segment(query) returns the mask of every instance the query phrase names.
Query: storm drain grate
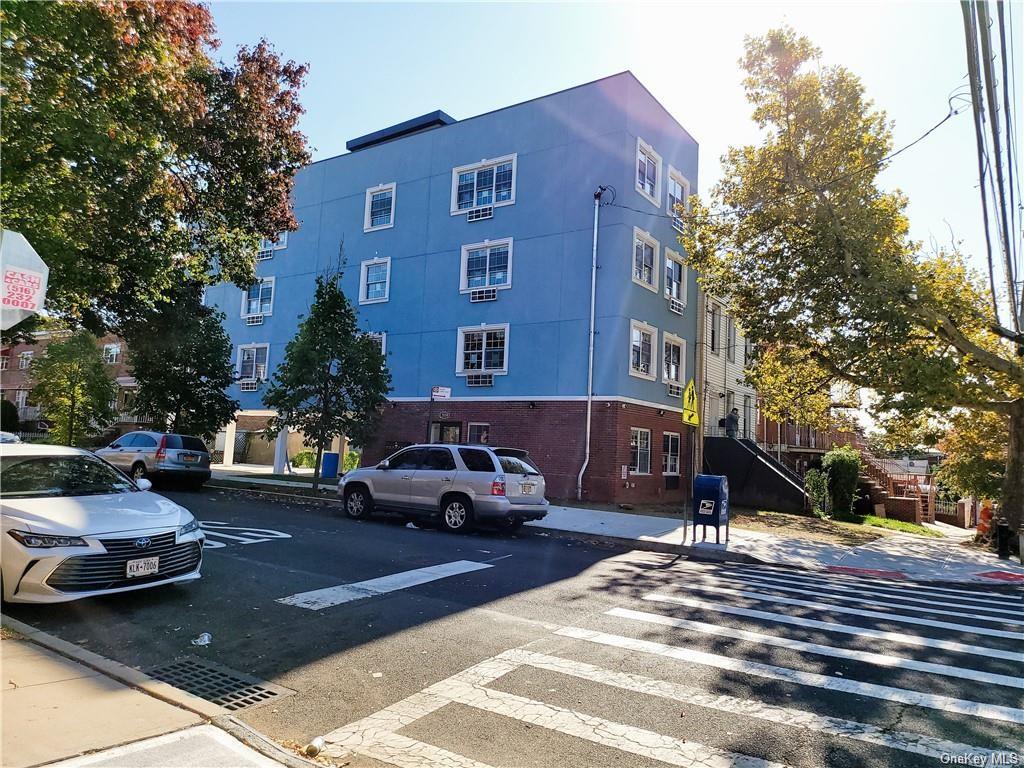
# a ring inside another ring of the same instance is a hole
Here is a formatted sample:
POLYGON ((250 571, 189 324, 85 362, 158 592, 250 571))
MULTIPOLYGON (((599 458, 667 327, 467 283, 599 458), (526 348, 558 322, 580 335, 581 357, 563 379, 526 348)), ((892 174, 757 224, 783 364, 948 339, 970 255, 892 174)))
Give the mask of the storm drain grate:
POLYGON ((146 674, 156 679, 186 691, 196 696, 232 711, 256 706, 279 697, 294 694, 294 691, 256 678, 213 662, 189 656, 171 663, 146 670, 146 674))

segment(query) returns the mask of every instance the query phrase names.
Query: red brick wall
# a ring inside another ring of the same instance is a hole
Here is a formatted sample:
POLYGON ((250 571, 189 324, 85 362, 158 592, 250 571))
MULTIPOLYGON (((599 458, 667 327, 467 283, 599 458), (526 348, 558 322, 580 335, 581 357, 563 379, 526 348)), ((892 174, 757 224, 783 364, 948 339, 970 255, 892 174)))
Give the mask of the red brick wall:
MULTIPOLYGON (((686 472, 690 455, 689 428, 681 424, 678 413, 667 412, 659 417, 659 409, 615 402, 595 401, 593 408, 591 458, 583 483, 584 499, 605 502, 682 502, 690 481, 681 477, 678 489, 668 491, 662 472, 662 435, 666 430, 681 434, 681 469, 686 472), (630 461, 630 426, 651 429, 651 475, 622 478, 621 467, 630 461)), ((574 499, 576 479, 584 458, 586 403, 581 401, 534 401, 532 409, 529 402, 461 401, 434 402, 431 421, 461 422, 463 442, 467 440, 469 422, 489 423, 489 444, 526 449, 544 473, 549 498, 574 499)), ((388 454, 387 445, 395 443, 422 443, 427 437, 428 402, 395 402, 386 407, 374 439, 362 452, 363 466, 375 464, 388 454)))
POLYGON ((908 522, 920 523, 921 521, 917 499, 910 497, 890 497, 885 501, 886 517, 908 522))

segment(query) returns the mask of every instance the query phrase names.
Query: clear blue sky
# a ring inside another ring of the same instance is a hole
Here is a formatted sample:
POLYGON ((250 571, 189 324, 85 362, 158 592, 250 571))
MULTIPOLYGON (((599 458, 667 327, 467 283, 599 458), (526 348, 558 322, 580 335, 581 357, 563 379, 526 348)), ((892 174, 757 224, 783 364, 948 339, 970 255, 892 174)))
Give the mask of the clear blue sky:
MULTIPOLYGON (((346 140, 439 108, 460 119, 630 69, 695 137, 701 148, 699 192, 705 194, 718 175, 718 159, 727 146, 757 140, 741 88, 738 63, 745 34, 761 34, 774 25, 788 23, 822 47, 824 63, 841 63, 862 78, 868 95, 893 119, 896 147, 909 143, 945 115, 949 93, 967 81, 961 13, 958 2, 837 4, 823 2, 779 5, 763 3, 610 4, 386 3, 215 2, 212 7, 226 58, 239 45, 265 37, 285 56, 311 65, 302 100, 307 111, 301 123, 317 159, 343 153, 346 140)), ((983 264, 983 237, 971 116, 965 111, 895 161, 882 177, 883 186, 900 188, 909 196, 913 236, 921 240, 949 244, 951 229, 979 269, 983 264)))

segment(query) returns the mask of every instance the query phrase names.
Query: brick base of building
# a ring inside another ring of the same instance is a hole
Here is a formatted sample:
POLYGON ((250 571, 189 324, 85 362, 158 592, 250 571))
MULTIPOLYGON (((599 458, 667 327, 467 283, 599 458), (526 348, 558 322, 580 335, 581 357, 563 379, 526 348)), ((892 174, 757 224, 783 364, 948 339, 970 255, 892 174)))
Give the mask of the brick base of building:
MULTIPOLYGON (((385 408, 374 439, 363 450, 362 465, 373 465, 405 445, 428 441, 430 422, 458 425, 460 442, 468 442, 469 424, 486 424, 488 445, 526 449, 545 476, 549 499, 575 499, 577 477, 585 456, 586 403, 582 401, 537 401, 439 401, 432 404, 425 402, 390 402, 385 408)), ((678 413, 630 403, 595 400, 592 415, 591 459, 583 479, 583 500, 618 503, 683 503, 689 485, 692 429, 682 424, 678 413), (626 472, 631 460, 630 437, 632 427, 651 430, 650 473, 641 475, 626 472), (663 437, 666 432, 680 434, 680 475, 663 474, 663 437)))

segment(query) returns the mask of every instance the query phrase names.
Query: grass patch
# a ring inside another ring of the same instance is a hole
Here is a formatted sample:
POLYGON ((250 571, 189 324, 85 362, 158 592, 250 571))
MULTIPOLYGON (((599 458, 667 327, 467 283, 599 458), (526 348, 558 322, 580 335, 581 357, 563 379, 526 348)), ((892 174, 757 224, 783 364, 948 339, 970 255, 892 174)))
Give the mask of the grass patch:
POLYGON ((943 534, 919 524, 894 519, 878 517, 874 515, 851 515, 836 518, 836 522, 875 527, 924 536, 943 538, 943 534))

